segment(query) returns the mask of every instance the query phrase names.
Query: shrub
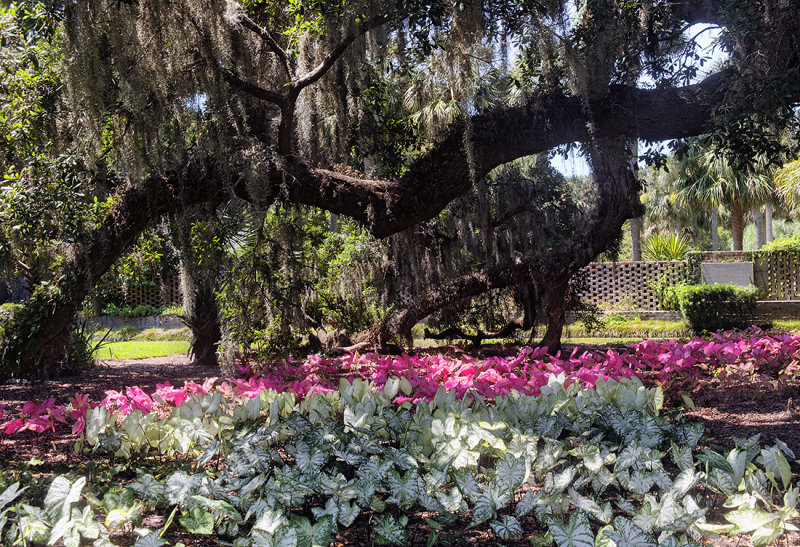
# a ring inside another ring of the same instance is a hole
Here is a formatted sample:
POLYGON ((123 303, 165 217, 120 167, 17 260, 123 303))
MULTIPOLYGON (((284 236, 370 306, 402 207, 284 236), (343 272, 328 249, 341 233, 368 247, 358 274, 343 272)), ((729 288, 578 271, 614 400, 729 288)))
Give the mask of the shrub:
POLYGON ((139 305, 135 307, 127 306, 119 306, 112 303, 105 306, 102 311, 102 315, 111 316, 117 316, 125 318, 170 315, 180 314, 180 306, 173 305, 162 308, 155 307, 148 305, 139 305))
POLYGON ((786 251, 800 251, 800 233, 790 236, 782 237, 764 245, 760 250, 764 253, 786 251))
POLYGON ((663 261, 682 260, 690 249, 689 240, 683 234, 663 234, 655 233, 647 239, 642 248, 643 255, 646 260, 659 261, 663 261))
POLYGON ((754 286, 746 287, 741 287, 731 284, 723 285, 715 284, 713 285, 688 285, 678 290, 680 303, 680 310, 694 332, 715 331, 736 328, 745 328, 753 325, 757 294, 757 290, 754 286))
POLYGON ((650 281, 650 286, 656 298, 658 310, 680 310, 680 292, 687 284, 683 282, 677 283, 672 283, 663 275, 656 279, 650 281))

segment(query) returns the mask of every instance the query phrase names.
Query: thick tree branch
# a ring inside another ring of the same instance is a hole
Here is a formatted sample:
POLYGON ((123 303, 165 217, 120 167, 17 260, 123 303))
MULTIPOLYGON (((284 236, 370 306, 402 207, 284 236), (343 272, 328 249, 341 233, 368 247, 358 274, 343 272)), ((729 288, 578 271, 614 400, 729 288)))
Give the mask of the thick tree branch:
POLYGON ((241 91, 259 99, 275 104, 282 107, 286 102, 286 97, 274 92, 262 88, 254 84, 248 82, 240 78, 230 71, 226 69, 220 69, 220 72, 225 82, 233 88, 241 91))
POLYGON ((590 139, 590 126, 595 139, 623 136, 654 141, 698 135, 708 130, 714 110, 724 98, 724 73, 717 73, 698 84, 679 88, 655 89, 638 89, 620 86, 611 88, 607 97, 589 101, 590 117, 580 98, 561 95, 536 95, 523 106, 499 108, 473 117, 470 123, 471 154, 464 153, 464 123, 453 125, 447 136, 413 164, 403 177, 395 181, 380 181, 356 179, 335 172, 309 168, 298 158, 288 157, 285 167, 287 176, 280 182, 289 201, 316 206, 355 218, 363 223, 378 237, 385 237, 438 214, 450 201, 466 192, 474 179, 479 179, 498 166, 518 158, 549 150, 559 145, 590 139))

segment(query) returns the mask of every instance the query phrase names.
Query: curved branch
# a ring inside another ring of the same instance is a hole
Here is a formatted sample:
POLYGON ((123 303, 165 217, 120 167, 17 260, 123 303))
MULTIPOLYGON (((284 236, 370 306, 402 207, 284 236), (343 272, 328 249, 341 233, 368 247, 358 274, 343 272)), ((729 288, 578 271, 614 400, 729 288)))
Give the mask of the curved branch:
POLYGON ((518 158, 549 150, 556 146, 590 139, 590 126, 595 139, 622 136, 656 141, 698 135, 707 131, 715 109, 723 100, 725 71, 706 78, 702 83, 679 88, 641 89, 622 86, 611 87, 607 96, 590 101, 588 110, 579 98, 555 94, 534 96, 524 106, 499 108, 473 117, 470 122, 470 154, 464 153, 464 122, 453 125, 447 136, 413 164, 402 178, 392 181, 357 179, 334 172, 310 168, 297 158, 288 156, 285 166, 287 176, 280 182, 289 201, 315 206, 352 217, 363 223, 378 237, 385 237, 438 214, 448 203, 468 190, 472 180, 479 179, 498 166, 518 158))
POLYGON ((355 30, 349 34, 332 49, 326 56, 319 65, 306 74, 296 79, 292 84, 293 88, 299 91, 314 83, 327 73, 338 59, 355 40, 369 31, 382 25, 390 21, 393 15, 392 13, 377 15, 359 24, 355 30))
POLYGON ((281 47, 268 29, 260 25, 244 14, 242 14, 240 20, 243 26, 260 37, 267 46, 279 59, 288 77, 290 78, 294 77, 295 65, 290 58, 285 50, 281 47))
POLYGON ((282 107, 286 102, 286 98, 279 94, 265 89, 241 79, 232 72, 226 69, 220 69, 220 72, 225 82, 233 88, 241 91, 259 99, 275 104, 282 107))

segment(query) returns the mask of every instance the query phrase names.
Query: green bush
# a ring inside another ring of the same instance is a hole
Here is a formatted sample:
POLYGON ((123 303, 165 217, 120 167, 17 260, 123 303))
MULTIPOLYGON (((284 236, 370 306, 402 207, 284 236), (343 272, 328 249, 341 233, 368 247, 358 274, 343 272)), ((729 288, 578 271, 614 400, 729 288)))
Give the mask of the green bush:
POLYGON ((687 253, 691 250, 689 241, 687 237, 681 234, 670 233, 666 234, 655 233, 646 240, 642 246, 642 253, 645 260, 656 261, 671 261, 684 259, 687 253))
POLYGON ((102 310, 102 315, 111 316, 117 316, 125 318, 155 316, 170 315, 180 314, 181 310, 180 306, 174 305, 161 308, 148 305, 139 305, 135 307, 127 306, 119 306, 112 303, 105 306, 102 310))
POLYGON ((689 285, 679 288, 680 310, 694 332, 714 332, 721 329, 744 328, 751 326, 754 320, 757 292, 755 287, 741 287, 731 284, 721 285, 689 285))
POLYGON ((677 283, 671 282, 663 275, 658 278, 650 281, 650 286, 656 298, 658 310, 680 310, 680 292, 687 284, 683 282, 677 283))
POLYGON ((760 251, 764 253, 786 251, 800 251, 800 232, 791 236, 782 237, 764 245, 760 250, 760 251))

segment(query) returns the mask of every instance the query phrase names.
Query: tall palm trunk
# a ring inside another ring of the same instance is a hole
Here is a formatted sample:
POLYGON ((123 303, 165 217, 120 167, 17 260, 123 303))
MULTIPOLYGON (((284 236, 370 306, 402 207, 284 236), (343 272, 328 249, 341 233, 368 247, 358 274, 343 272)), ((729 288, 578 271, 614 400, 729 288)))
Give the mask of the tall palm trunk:
POLYGON ((733 200, 730 206, 731 224, 733 251, 743 251, 744 211, 738 200, 733 200))
POLYGON ((774 241, 773 230, 773 207, 772 203, 767 203, 765 206, 765 218, 766 242, 768 243, 774 241))
POLYGON ((643 217, 630 218, 630 228, 632 247, 632 261, 642 261, 641 246, 642 223, 643 217))
POLYGON ((712 232, 712 251, 716 252, 719 251, 719 245, 718 222, 718 211, 715 207, 711 214, 712 232))

